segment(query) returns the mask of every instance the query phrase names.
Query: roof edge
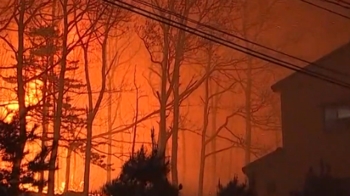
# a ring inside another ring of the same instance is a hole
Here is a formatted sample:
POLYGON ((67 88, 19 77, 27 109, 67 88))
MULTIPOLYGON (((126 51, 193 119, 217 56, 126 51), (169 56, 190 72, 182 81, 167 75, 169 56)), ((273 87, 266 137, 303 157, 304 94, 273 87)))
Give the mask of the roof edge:
POLYGON ((281 153, 282 151, 283 153, 283 148, 281 147, 276 148, 274 151, 273 151, 262 157, 242 167, 242 171, 246 176, 250 169, 251 168, 255 166, 255 165, 264 160, 271 157, 271 156, 275 156, 281 153))
MULTIPOLYGON (((315 67, 320 66, 319 63, 320 62, 332 57, 332 56, 340 51, 341 51, 350 47, 350 41, 347 42, 337 47, 331 51, 325 54, 313 61, 309 64, 301 68, 302 71, 304 71, 308 69, 312 69, 315 67)), ((289 81, 297 75, 302 74, 304 73, 299 73, 299 71, 294 71, 294 72, 283 78, 278 81, 271 86, 272 91, 275 92, 280 92, 287 82, 288 84, 289 82, 289 81)))
POLYGON ((277 82, 272 85, 270 86, 272 87, 270 87, 273 92, 276 93, 280 92, 281 90, 279 83, 280 85, 280 81, 277 82))

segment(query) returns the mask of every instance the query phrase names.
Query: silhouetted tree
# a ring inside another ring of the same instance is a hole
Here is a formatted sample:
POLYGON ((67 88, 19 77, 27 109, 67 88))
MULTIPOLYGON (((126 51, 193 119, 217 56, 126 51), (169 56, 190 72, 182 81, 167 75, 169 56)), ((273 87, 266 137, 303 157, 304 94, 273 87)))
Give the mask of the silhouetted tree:
POLYGON ((103 192, 107 195, 112 196, 178 196, 182 186, 177 187, 173 185, 168 181, 167 176, 170 171, 170 164, 167 158, 163 157, 158 154, 158 146, 153 143, 151 152, 147 154, 147 151, 143 145, 140 150, 133 154, 129 158, 122 167, 119 177, 106 184, 103 188, 103 192))
POLYGON ((42 148, 40 152, 36 154, 32 158, 27 161, 24 161, 23 157, 32 152, 27 151, 23 152, 21 146, 29 143, 41 138, 35 134, 38 126, 34 126, 31 130, 27 132, 26 136, 24 138, 20 133, 20 119, 16 116, 9 122, 0 121, 0 147, 1 163, 4 165, 11 165, 20 158, 22 160, 19 178, 17 181, 17 177, 13 175, 14 171, 11 167, 4 167, 0 168, 1 195, 10 195, 17 196, 20 192, 26 190, 20 190, 19 187, 20 185, 29 184, 35 187, 44 185, 47 182, 43 179, 38 180, 34 176, 42 171, 46 171, 49 169, 48 164, 45 160, 48 156, 49 152, 49 148, 42 148))
POLYGON ((233 177, 235 178, 229 182, 226 186, 223 186, 219 181, 217 188, 217 196, 254 196, 256 195, 252 188, 248 187, 249 186, 245 183, 239 183, 238 179, 237 177, 233 177))
POLYGON ((310 168, 306 176, 305 183, 302 191, 297 191, 291 192, 290 196, 345 196, 350 195, 350 189, 348 188, 350 184, 350 179, 348 178, 339 178, 333 177, 330 173, 330 166, 325 164, 321 161, 321 165, 320 163, 321 168, 320 173, 319 175, 314 172, 312 168, 310 168))

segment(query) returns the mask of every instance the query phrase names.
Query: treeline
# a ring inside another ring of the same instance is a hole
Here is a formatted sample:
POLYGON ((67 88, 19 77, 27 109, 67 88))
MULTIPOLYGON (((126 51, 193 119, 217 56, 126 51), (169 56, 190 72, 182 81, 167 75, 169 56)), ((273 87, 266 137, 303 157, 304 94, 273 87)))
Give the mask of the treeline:
MULTIPOLYGON (((47 158, 53 148, 42 148, 38 153, 31 150, 22 151, 22 146, 40 139, 40 135, 37 134, 37 125, 26 131, 27 134, 23 137, 20 133, 20 118, 17 114, 10 122, 0 121, 0 151, 1 157, 0 166, 0 195, 5 196, 17 196, 22 195, 29 191, 23 185, 29 185, 29 187, 42 187, 46 185, 48 181, 37 177, 39 173, 50 170, 49 163, 47 158), (20 163, 19 170, 14 165, 18 163, 18 160, 23 160, 28 153, 33 155, 26 161, 20 163)), ((123 165, 119 176, 108 182, 102 187, 100 193, 109 196, 179 196, 182 189, 186 189, 186 185, 178 184, 172 184, 168 179, 171 166, 169 159, 164 153, 160 154, 158 150, 158 145, 154 137, 154 130, 151 130, 151 138, 152 144, 149 152, 143 145, 139 150, 135 151, 123 165)), ((308 173, 303 190, 291 192, 291 196, 348 196, 350 189, 347 187, 349 180, 334 178, 330 173, 330 167, 321 163, 321 170, 320 174, 316 174, 311 168, 308 173)), ((254 186, 254 179, 252 179, 251 184, 240 183, 236 177, 227 184, 223 186, 220 182, 217 186, 217 196, 258 196, 254 186)))
MULTIPOLYGON (((0 146, 1 160, 0 162, 2 167, 0 171, 0 195, 5 196, 9 196, 29 195, 35 193, 27 189, 25 185, 32 188, 46 186, 47 181, 36 177, 39 173, 50 170, 47 158, 52 149, 46 148, 38 152, 34 152, 30 150, 23 152, 21 146, 41 138, 36 132, 37 126, 27 131, 27 135, 22 138, 20 134, 19 116, 15 116, 10 122, 0 121, 0 146), (21 163, 19 172, 15 167, 7 167, 16 164, 19 159, 23 160, 25 155, 30 154, 34 155, 27 161, 21 163)), ((110 196, 178 196, 183 186, 182 184, 176 185, 172 184, 168 179, 168 175, 170 171, 170 165, 169 158, 158 153, 158 146, 156 142, 152 131, 151 137, 152 145, 149 153, 143 145, 135 154, 131 154, 129 158, 123 165, 119 176, 103 186, 100 193, 110 196)), ((227 185, 225 187, 219 183, 217 196, 235 195, 240 196, 249 196, 254 193, 244 184, 239 184, 237 177, 227 185)))
MULTIPOLYGON (((96 165, 106 174, 107 181, 112 181, 113 149, 115 143, 130 143, 134 154, 140 124, 151 121, 159 124, 157 131, 158 155, 163 154, 171 146, 169 153, 172 158, 170 170, 171 181, 178 185, 179 179, 179 168, 186 169, 189 162, 185 154, 191 150, 188 146, 190 133, 197 135, 200 147, 197 183, 199 196, 203 196, 205 181, 212 181, 212 176, 219 176, 218 154, 229 153, 228 161, 233 162, 233 148, 243 149, 244 163, 249 163, 253 157, 261 156, 279 144, 279 132, 280 128, 278 102, 270 90, 269 84, 273 82, 276 70, 260 60, 235 51, 231 51, 219 44, 188 33, 164 23, 143 18, 100 0, 54 0, 32 1, 25 0, 13 1, 0 2, 0 40, 4 47, 1 62, 1 94, 6 96, 1 96, 1 112, 15 109, 22 118, 17 121, 19 128, 18 137, 23 141, 35 136, 28 135, 27 121, 37 125, 35 139, 40 140, 38 145, 46 156, 38 163, 45 164, 46 170, 36 172, 39 179, 38 189, 40 193, 47 187, 49 196, 53 196, 56 188, 57 170, 59 150, 67 150, 65 161, 65 191, 72 189, 69 176, 75 171, 69 167, 74 155, 79 155, 84 163, 83 182, 83 191, 86 195, 90 188, 91 164, 96 165), (134 67, 130 65, 131 57, 139 52, 131 41, 134 37, 148 57, 132 57, 138 61, 134 67), (107 114, 104 132, 98 134, 93 130, 102 114, 107 114), (123 99, 132 100, 123 96, 129 92, 133 93, 132 107, 127 107, 127 111, 122 111, 121 107, 123 99), (132 141, 116 140, 114 136, 126 132, 132 132, 132 141), (274 142, 261 141, 262 135, 274 135, 274 142), (146 96, 145 105, 155 105, 147 111, 141 105, 146 96), (239 122, 245 126, 236 127, 233 122, 239 122), (206 172, 209 164, 212 168, 211 172, 206 172), (107 147, 103 150, 99 149, 102 145, 107 147), (46 176, 48 182, 43 186, 46 176)), ((171 10, 169 12, 159 11, 164 17, 172 18, 179 23, 207 31, 229 40, 237 40, 227 35, 223 35, 198 23, 191 23, 185 18, 195 18, 203 23, 223 29, 254 41, 263 40, 263 33, 273 24, 271 8, 277 5, 275 0, 252 3, 247 1, 240 2, 216 0, 171 1, 155 0, 151 2, 162 9, 157 9, 135 1, 135 5, 157 12, 160 10, 171 10)), ((15 161, 13 165, 12 183, 19 183, 22 178, 21 174, 26 148, 25 142, 18 146, 15 161)), ((247 43, 242 43, 255 51, 257 47, 247 43)))

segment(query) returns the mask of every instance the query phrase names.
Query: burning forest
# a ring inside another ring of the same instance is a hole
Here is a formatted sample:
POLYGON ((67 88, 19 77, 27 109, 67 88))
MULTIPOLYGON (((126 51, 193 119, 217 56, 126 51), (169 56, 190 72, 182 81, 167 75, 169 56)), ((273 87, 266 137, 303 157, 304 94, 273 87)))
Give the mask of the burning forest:
POLYGON ((281 59, 292 62, 291 56, 277 51, 271 55, 270 47, 286 51, 300 51, 295 45, 303 36, 301 30, 287 26, 285 32, 275 26, 288 23, 289 17, 280 17, 281 10, 289 8, 280 0, 238 1, 216 0, 153 0, 149 1, 137 0, 2 0, 0 6, 0 196, 53 196, 57 195, 72 196, 102 195, 109 196, 213 196, 258 196, 252 180, 247 181, 241 168, 282 146, 281 110, 280 97, 271 90, 271 85, 288 73, 281 59))

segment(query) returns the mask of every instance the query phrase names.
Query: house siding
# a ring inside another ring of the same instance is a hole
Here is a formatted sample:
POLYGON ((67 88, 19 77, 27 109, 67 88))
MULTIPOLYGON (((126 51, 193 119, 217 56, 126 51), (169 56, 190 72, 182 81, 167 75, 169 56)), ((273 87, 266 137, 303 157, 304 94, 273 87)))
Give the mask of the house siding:
MULTIPOLYGON (((266 185, 269 181, 277 181, 277 196, 289 196, 289 191, 300 190, 304 182, 306 173, 311 166, 316 172, 319 171, 320 159, 331 166, 331 174, 337 177, 350 177, 350 130, 337 130, 336 128, 326 131, 324 124, 324 107, 329 104, 344 103, 350 103, 350 87, 348 89, 301 74, 297 74, 290 78, 288 82, 284 82, 280 83, 277 91, 280 93, 281 105, 282 133, 283 146, 284 156, 283 160, 274 159, 270 159, 251 169, 256 179, 256 186, 259 196, 268 196, 274 194, 267 194, 266 185)), ((334 65, 331 68, 343 73, 342 76, 323 70, 312 68, 318 72, 329 75, 332 77, 337 77, 341 80, 350 83, 350 43, 348 47, 344 47, 337 53, 333 53, 328 57, 323 58, 315 64, 327 66, 334 65)))

